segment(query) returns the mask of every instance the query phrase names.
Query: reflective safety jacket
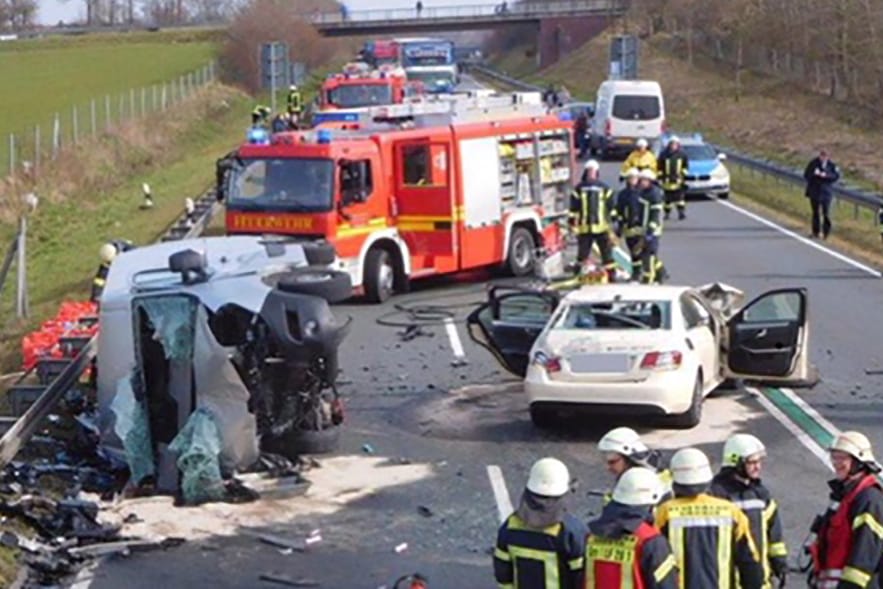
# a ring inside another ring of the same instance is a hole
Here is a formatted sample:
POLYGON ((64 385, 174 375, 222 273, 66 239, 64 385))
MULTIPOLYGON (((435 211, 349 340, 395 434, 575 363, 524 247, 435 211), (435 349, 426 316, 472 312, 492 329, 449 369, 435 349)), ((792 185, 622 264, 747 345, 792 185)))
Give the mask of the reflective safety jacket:
POLYGON ((301 94, 298 90, 293 90, 288 93, 287 100, 287 107, 289 113, 300 113, 302 110, 302 99, 301 94))
POLYGON ((816 543, 811 547, 817 588, 822 589, 851 589, 880 586, 881 560, 883 556, 883 490, 875 475, 867 474, 862 478, 844 486, 839 479, 829 482, 832 492, 830 496, 832 502, 822 519, 820 528, 816 532, 816 543))
POLYGON ((599 519, 590 522, 586 551, 585 589, 678 589, 676 562, 667 540, 653 524, 649 510, 612 502, 605 506, 599 519))
POLYGON ((742 589, 761 589, 763 582, 763 573, 758 554, 750 533, 750 525, 744 513, 730 501, 702 493, 691 497, 677 497, 662 504, 656 509, 656 524, 669 541, 679 567, 680 589, 736 589, 735 574, 738 569, 739 585, 742 589))
POLYGON ((584 563, 585 539, 587 531, 585 524, 566 512, 560 522, 543 529, 530 528, 516 513, 509 516, 500 528, 494 553, 494 570, 499 589, 577 589, 581 587, 584 563))
POLYGON ((632 151, 622 165, 621 172, 623 175, 631 168, 635 168, 639 170, 649 169, 656 173, 658 169, 657 159, 653 152, 648 149, 643 151, 637 150, 632 151))
POLYGON ((739 477, 735 468, 725 466, 712 482, 711 494, 731 501, 745 513, 749 521, 752 536, 764 569, 764 589, 772 587, 771 579, 773 571, 786 569, 787 565, 786 561, 788 552, 784 539, 784 535, 777 504, 766 487, 759 481, 747 481, 739 477))
POLYGON ((93 279, 90 300, 92 302, 98 302, 100 299, 106 284, 106 280, 110 269, 110 263, 102 262, 97 270, 93 279))
POLYGON ((613 191, 601 180, 585 180, 576 186, 571 195, 569 211, 570 223, 577 234, 601 234, 609 231, 616 213, 614 205, 613 191))
POLYGON ((654 185, 645 190, 627 187, 618 194, 616 201, 616 217, 622 225, 626 237, 660 235, 662 231, 664 199, 662 192, 654 185))
POLYGON ((667 147, 660 155, 658 162, 658 176, 662 189, 668 191, 674 191, 683 188, 688 165, 688 158, 682 149, 674 151, 667 147))

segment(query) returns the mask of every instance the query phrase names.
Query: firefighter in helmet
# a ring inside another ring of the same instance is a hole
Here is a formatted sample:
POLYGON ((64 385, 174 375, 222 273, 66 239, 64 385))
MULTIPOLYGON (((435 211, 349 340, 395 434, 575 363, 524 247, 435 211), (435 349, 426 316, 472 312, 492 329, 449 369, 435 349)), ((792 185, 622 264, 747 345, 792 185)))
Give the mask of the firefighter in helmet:
POLYGON ((134 246, 131 242, 124 240, 112 240, 102 245, 99 251, 100 264, 93 279, 90 301, 97 303, 100 299, 104 289, 111 265, 114 260, 119 254, 134 248, 134 246))
POLYGON ((566 510, 565 500, 571 491, 569 470, 562 462, 554 458, 544 458, 537 461, 531 469, 528 481, 517 510, 507 518, 499 528, 493 562, 495 577, 499 586, 511 589, 582 589, 587 526, 566 510))
POLYGON ((269 107, 262 105, 256 105, 251 114, 252 124, 252 128, 256 128, 269 129, 271 110, 269 107))
POLYGON ((680 140, 677 136, 672 136, 669 140, 667 145, 660 155, 658 161, 658 172, 661 186, 665 194, 664 219, 668 219, 674 205, 676 206, 680 220, 686 219, 686 207, 685 184, 687 169, 689 164, 687 156, 681 147, 680 140))
POLYGON ((301 93, 296 85, 290 85, 287 97, 287 111, 292 121, 297 122, 302 114, 303 108, 303 102, 301 93))
POLYGON ((653 470, 636 466, 626 471, 617 482, 610 502, 605 505, 599 518, 589 523, 589 533, 586 545, 585 568, 585 589, 619 589, 641 587, 645 589, 678 589, 678 572, 676 562, 667 539, 654 524, 653 511, 663 494, 663 488, 658 476, 653 470))
MULTIPOLYGON (((634 429, 627 427, 617 427, 607 432, 599 441, 598 448, 603 455, 607 469, 618 480, 631 469, 637 467, 647 468, 657 473, 661 487, 660 501, 670 498, 671 494, 671 474, 669 470, 662 468, 662 458, 659 452, 648 448, 634 429)), ((612 495, 605 495, 605 502, 609 501, 612 495)))
POLYGON ((640 171, 647 170, 651 170, 655 173, 658 168, 656 157, 650 149, 647 140, 643 138, 639 138, 636 143, 636 149, 632 151, 624 162, 621 168, 621 174, 625 174, 630 168, 636 168, 640 171))
POLYGON ((770 588, 773 575, 779 579, 780 586, 784 585, 787 569, 786 559, 788 552, 784 539, 783 527, 779 515, 777 502, 773 499, 770 492, 761 481, 762 462, 766 455, 765 446, 758 438, 750 434, 738 433, 729 437, 724 444, 721 470, 712 481, 711 494, 731 501, 743 511, 748 518, 753 539, 758 550, 764 570, 764 588, 770 588))
POLYGON ((578 248, 577 259, 580 269, 585 264, 590 255, 594 244, 598 245, 603 266, 607 273, 608 280, 612 282, 615 277, 615 262, 613 256, 613 245, 610 235, 616 213, 613 200, 613 191, 599 178, 600 164, 592 158, 586 162, 583 177, 571 194, 569 210, 570 224, 577 236, 578 248))
POLYGON ((845 431, 836 436, 829 448, 830 455, 836 478, 829 481, 831 505, 823 515, 817 517, 812 527, 814 537, 808 547, 814 563, 809 586, 821 589, 853 589, 881 586, 881 555, 883 551, 883 490, 877 476, 882 468, 875 459, 870 442, 866 436, 856 431, 845 431))

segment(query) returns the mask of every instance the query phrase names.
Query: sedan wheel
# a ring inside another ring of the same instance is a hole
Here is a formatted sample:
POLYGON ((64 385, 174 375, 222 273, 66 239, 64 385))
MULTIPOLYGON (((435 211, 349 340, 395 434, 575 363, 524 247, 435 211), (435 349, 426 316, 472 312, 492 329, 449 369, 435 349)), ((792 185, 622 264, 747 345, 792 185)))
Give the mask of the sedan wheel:
POLYGON ((698 373, 695 382, 691 400, 691 404, 687 411, 681 414, 675 415, 670 418, 670 422, 673 427, 680 429, 689 429, 694 427, 700 423, 702 414, 703 397, 702 392, 702 374, 698 373))

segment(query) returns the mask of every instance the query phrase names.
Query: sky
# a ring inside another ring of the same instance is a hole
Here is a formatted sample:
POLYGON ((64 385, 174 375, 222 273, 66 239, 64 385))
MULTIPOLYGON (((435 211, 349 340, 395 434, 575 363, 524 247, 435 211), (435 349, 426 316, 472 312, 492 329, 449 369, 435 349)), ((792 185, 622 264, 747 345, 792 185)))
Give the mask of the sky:
MULTIPOLYGON (((52 25, 56 24, 61 20, 67 23, 85 17, 85 2, 81 0, 68 0, 64 2, 57 0, 38 0, 39 10, 38 20, 41 24, 52 25)), ((345 0, 345 4, 352 10, 413 7, 416 0, 345 0)), ((427 7, 440 6, 449 6, 461 4, 494 4, 497 0, 457 0, 453 1, 447 0, 423 0, 423 5, 427 7)))

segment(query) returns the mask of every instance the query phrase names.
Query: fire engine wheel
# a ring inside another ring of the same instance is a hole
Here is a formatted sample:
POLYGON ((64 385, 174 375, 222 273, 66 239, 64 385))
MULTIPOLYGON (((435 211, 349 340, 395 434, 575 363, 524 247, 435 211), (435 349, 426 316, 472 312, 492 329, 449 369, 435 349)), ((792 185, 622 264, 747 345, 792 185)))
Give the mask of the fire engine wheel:
POLYGON ((321 268, 304 268, 291 271, 280 278, 278 282, 278 288, 284 292, 299 294, 315 295, 324 299, 331 303, 341 302, 349 298, 352 294, 351 281, 349 275, 343 272, 321 268))
POLYGON ((261 444, 263 450, 269 452, 281 455, 290 460, 295 460, 303 454, 323 454, 335 451, 339 444, 341 426, 332 426, 322 430, 309 430, 293 429, 281 435, 272 437, 268 436, 264 437, 261 444))
POLYGON ((322 241, 316 242, 307 242, 302 244, 307 263, 312 266, 332 264, 336 258, 336 252, 333 246, 329 243, 322 241))
POLYGON ((509 248, 507 259, 507 265, 510 272, 517 277, 524 276, 533 271, 536 245, 532 232, 523 227, 516 227, 513 232, 510 239, 509 248))
POLYGON ((383 249, 376 248, 368 251, 365 262, 364 279, 365 297, 372 303, 381 303, 387 300, 394 293, 396 269, 389 252, 383 249))

